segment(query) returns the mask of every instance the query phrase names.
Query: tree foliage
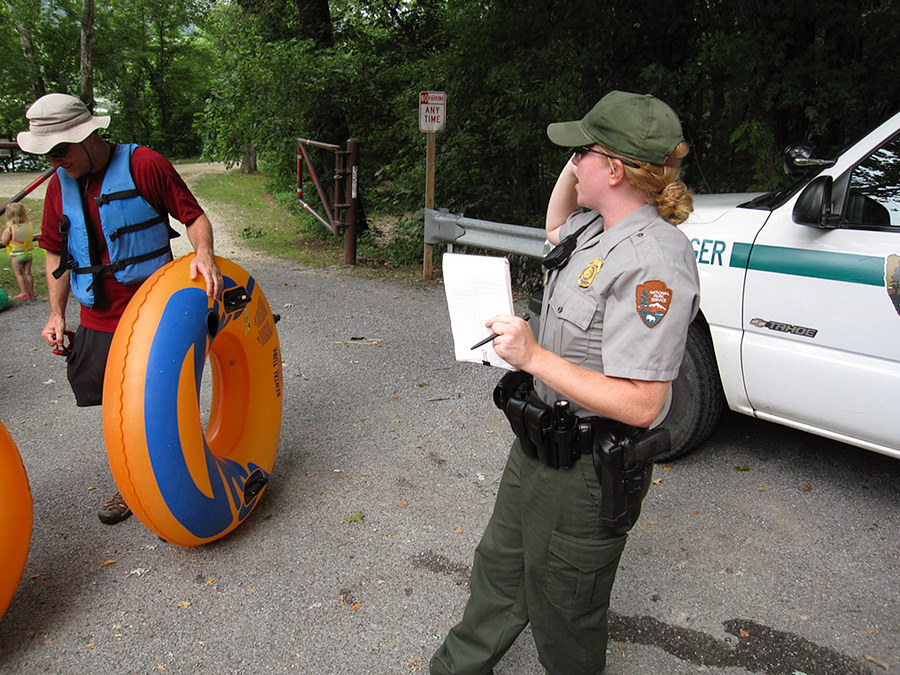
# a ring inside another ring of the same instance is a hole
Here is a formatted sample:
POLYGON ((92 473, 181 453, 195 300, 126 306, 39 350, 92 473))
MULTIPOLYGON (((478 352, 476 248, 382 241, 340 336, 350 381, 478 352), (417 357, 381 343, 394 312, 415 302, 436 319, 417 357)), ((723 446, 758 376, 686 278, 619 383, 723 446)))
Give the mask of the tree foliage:
MULTIPOLYGON (((566 154, 547 140, 544 129, 549 122, 580 118, 604 93, 615 88, 655 94, 679 112, 693 152, 684 178, 699 191, 764 189, 782 184, 781 152, 789 142, 812 141, 825 153, 836 150, 900 108, 896 50, 900 32, 896 0, 688 0, 678 3, 616 3, 600 0, 308 0, 101 0, 96 9, 95 86, 98 100, 107 100, 115 113, 111 134, 178 155, 203 150, 206 156, 236 164, 259 157, 260 167, 288 189, 293 179, 297 137, 336 143, 358 137, 363 151, 360 183, 371 206, 389 212, 412 211, 423 202, 425 137, 417 128, 417 92, 438 89, 448 92, 447 127, 437 138, 437 204, 478 218, 540 224, 546 199, 566 154)), ((73 0, 4 0, 0 5, 0 70, 6 88, 0 108, 0 124, 11 132, 21 128, 25 109, 43 84, 47 91, 77 91, 80 2, 73 0)))

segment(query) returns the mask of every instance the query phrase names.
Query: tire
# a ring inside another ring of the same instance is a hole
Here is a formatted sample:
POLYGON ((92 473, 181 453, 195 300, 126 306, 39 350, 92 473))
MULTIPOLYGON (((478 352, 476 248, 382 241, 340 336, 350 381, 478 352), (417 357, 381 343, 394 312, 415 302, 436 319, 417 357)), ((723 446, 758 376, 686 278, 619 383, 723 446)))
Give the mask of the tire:
POLYGON ((709 437, 718 423, 725 408, 725 399, 720 380, 713 347, 708 328, 703 320, 696 320, 689 326, 685 352, 678 376, 672 385, 672 401, 670 409, 660 426, 669 429, 671 441, 671 451, 657 458, 656 462, 669 461, 689 453, 709 437))

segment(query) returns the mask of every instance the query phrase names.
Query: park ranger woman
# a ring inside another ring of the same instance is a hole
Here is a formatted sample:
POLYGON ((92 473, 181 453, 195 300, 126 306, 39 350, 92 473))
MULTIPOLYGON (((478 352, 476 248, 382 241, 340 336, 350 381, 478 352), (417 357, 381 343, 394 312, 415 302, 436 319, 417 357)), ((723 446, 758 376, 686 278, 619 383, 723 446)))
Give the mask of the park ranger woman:
POLYGON ((504 408, 517 435, 502 477, 493 514, 474 556, 470 598, 461 622, 453 628, 431 661, 431 673, 488 674, 529 622, 542 666, 555 675, 597 674, 605 671, 609 599, 618 563, 648 485, 651 454, 658 449, 660 433, 647 431, 664 414, 671 381, 677 377, 689 325, 698 310, 699 284, 691 243, 674 225, 684 221, 692 208, 691 195, 678 179, 682 159, 688 152, 678 117, 671 108, 653 96, 614 91, 603 97, 582 120, 551 124, 546 132, 553 143, 574 149, 556 182, 548 206, 546 220, 547 238, 558 247, 548 256, 538 339, 526 322, 514 316, 496 316, 488 322, 498 354, 521 371, 511 385, 495 393, 495 401, 504 408))

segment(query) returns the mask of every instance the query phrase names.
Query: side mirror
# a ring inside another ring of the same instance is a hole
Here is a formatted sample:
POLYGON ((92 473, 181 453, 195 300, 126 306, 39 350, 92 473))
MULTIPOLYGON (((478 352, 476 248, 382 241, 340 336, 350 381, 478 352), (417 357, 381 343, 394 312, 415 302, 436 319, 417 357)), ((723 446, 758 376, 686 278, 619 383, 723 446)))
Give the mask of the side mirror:
POLYGON ((829 176, 819 176, 809 183, 800 194, 794 206, 792 214, 793 221, 799 224, 807 225, 825 229, 832 229, 838 227, 840 220, 840 214, 832 214, 832 198, 833 178, 829 176))
POLYGON ((783 156, 783 164, 785 172, 791 176, 799 176, 804 174, 807 169, 812 168, 821 168, 833 166, 836 160, 830 160, 815 158, 816 150, 811 144, 796 144, 787 147, 784 151, 783 156))

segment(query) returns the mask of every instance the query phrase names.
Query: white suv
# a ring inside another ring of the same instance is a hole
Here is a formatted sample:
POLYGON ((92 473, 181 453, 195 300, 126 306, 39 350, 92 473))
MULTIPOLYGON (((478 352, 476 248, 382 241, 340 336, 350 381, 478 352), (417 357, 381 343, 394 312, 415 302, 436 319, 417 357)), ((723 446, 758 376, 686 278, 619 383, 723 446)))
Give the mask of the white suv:
POLYGON ((701 281, 701 313, 690 329, 685 359, 673 389, 672 406, 663 423, 671 431, 672 447, 668 460, 691 450, 711 434, 726 404, 732 410, 900 458, 900 436, 894 418, 900 411, 893 396, 900 393, 900 112, 831 160, 814 159, 806 146, 794 146, 784 153, 787 172, 809 172, 798 185, 770 193, 696 196, 694 214, 681 227, 693 243, 701 281))

